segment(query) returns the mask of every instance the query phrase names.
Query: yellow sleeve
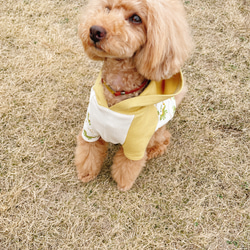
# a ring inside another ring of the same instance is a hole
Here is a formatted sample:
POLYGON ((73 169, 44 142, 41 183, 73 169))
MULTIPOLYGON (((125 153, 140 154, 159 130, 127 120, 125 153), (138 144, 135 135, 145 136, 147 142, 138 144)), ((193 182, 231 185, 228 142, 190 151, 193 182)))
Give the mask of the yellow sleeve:
POLYGON ((142 159, 146 150, 148 144, 151 138, 155 131, 158 122, 158 118, 157 111, 156 107, 152 105, 152 106, 145 107, 136 112, 135 117, 131 125, 129 130, 125 141, 123 145, 124 153, 127 158, 131 160, 138 160, 142 159))

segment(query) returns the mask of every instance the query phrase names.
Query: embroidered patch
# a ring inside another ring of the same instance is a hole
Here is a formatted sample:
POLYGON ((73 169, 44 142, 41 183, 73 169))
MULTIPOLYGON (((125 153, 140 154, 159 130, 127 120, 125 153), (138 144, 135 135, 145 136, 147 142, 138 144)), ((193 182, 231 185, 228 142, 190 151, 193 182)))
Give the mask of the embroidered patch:
POLYGON ((155 106, 157 110, 158 116, 158 124, 156 130, 167 123, 167 122, 173 118, 176 108, 176 103, 174 97, 168 99, 156 104, 155 106))
POLYGON ((89 140, 96 139, 94 138, 99 138, 99 136, 89 136, 88 137, 87 132, 84 128, 83 133, 84 137, 88 139, 89 140))
POLYGON ((165 102, 162 102, 160 106, 160 109, 158 111, 158 115, 160 119, 160 121, 163 120, 167 119, 166 118, 166 116, 168 112, 165 102))

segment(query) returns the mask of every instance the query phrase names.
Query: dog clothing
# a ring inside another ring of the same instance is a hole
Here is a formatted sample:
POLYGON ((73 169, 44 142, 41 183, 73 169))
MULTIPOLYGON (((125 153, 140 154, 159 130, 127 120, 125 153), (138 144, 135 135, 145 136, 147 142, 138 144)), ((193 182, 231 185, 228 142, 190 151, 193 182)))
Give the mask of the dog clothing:
POLYGON ((180 72, 168 79, 160 81, 150 81, 149 85, 144 90, 139 96, 124 100, 110 107, 109 108, 103 93, 103 86, 101 82, 101 72, 99 75, 94 85, 91 90, 90 99, 83 128, 82 136, 85 141, 92 142, 97 141, 100 137, 107 142, 110 142, 116 144, 120 143, 123 147, 125 156, 129 159, 134 160, 139 160, 143 157, 149 141, 156 130, 164 125, 170 120, 171 120, 175 112, 176 104, 174 96, 181 92, 183 85, 183 80, 182 73, 180 72))

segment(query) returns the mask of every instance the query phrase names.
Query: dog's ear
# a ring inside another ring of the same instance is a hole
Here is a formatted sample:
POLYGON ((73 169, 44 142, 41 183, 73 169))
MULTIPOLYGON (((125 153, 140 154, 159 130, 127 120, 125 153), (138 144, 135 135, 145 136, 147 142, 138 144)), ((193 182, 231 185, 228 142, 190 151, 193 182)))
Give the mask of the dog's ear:
POLYGON ((190 52, 192 47, 192 41, 188 25, 185 16, 185 12, 182 3, 178 0, 147 0, 148 14, 146 26, 147 32, 147 40, 145 44, 135 55, 135 62, 138 71, 147 78, 153 80, 158 80, 170 78, 174 74, 180 71, 180 69, 190 52))

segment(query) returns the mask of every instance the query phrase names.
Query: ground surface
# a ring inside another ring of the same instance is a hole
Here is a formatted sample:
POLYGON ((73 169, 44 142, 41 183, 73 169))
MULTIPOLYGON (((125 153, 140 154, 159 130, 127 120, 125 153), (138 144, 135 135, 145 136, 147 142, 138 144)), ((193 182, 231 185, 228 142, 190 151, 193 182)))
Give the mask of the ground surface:
POLYGON ((176 116, 168 125, 173 137, 168 153, 162 157, 149 161, 132 189, 126 193, 119 192, 110 175, 110 167, 116 147, 110 146, 109 155, 100 174, 97 179, 87 184, 78 182, 73 162, 76 137, 83 124, 90 88, 100 69, 100 63, 92 62, 85 57, 77 33, 78 16, 85 1, 19 0, 0 0, 0 7, 0 153, 0 249, 205 249, 250 249, 250 205, 249 196, 250 180, 249 137, 250 37, 250 0, 196 0, 184 1, 196 46, 192 56, 183 69, 189 88, 189 94, 178 110, 176 116))

